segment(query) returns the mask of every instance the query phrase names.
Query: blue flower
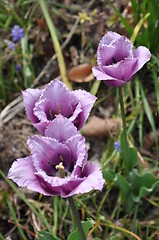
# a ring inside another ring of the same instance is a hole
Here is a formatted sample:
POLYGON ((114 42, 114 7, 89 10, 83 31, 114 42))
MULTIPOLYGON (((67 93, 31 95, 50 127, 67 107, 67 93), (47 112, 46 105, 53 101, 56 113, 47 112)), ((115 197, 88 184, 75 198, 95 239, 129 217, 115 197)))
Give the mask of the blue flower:
POLYGON ((117 140, 114 144, 114 146, 118 153, 119 151, 120 153, 120 140, 117 140))
POLYGON ((19 27, 21 26, 15 25, 12 30, 11 33, 13 40, 13 42, 19 42, 21 39, 22 38, 24 37, 24 30, 21 28, 19 27))
POLYGON ((16 69, 19 73, 21 70, 21 66, 20 65, 16 65, 16 69))
POLYGON ((6 40, 4 41, 10 50, 14 51, 15 49, 15 45, 12 41, 6 40))

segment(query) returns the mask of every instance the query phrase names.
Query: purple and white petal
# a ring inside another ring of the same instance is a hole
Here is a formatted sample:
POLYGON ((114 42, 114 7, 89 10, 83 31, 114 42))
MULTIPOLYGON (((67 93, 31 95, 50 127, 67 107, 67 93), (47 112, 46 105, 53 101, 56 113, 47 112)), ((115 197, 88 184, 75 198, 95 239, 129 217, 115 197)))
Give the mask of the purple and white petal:
POLYGON ((108 65, 113 63, 114 59, 113 59, 116 49, 115 50, 114 46, 108 46, 104 44, 100 43, 97 50, 97 60, 98 66, 108 65))
POLYGON ((82 172, 81 173, 81 178, 74 178, 62 187, 62 189, 61 196, 65 198, 65 197, 69 197, 76 194, 80 194, 87 193, 92 190, 102 190, 104 183, 104 181, 99 165, 91 162, 86 164, 82 172), (81 182, 79 181, 82 180, 81 182))
POLYGON ((113 78, 116 79, 120 80, 124 82, 126 82, 131 79, 131 78, 134 73, 134 69, 137 63, 137 59, 136 58, 132 59, 128 59, 130 58, 126 59, 115 64, 107 66, 101 67, 103 71, 104 72, 111 77, 115 77, 113 78))
POLYGON ((93 106, 93 105, 95 102, 97 98, 88 92, 87 92, 83 90, 77 90, 73 92, 76 97, 80 103, 81 105, 82 110, 79 117, 80 117, 80 122, 78 126, 78 130, 79 129, 83 126, 84 123, 87 119, 93 106))
POLYGON ((110 45, 111 44, 120 38, 121 38, 121 34, 120 36, 118 33, 110 31, 108 31, 102 38, 99 44, 103 43, 102 44, 110 45))
POLYGON ((151 53, 150 52, 146 47, 142 46, 139 47, 133 51, 134 57, 138 59, 137 63, 134 69, 134 74, 142 68, 144 64, 148 62, 149 61, 151 57, 151 53))
POLYGON ((58 115, 54 120, 54 121, 50 123, 46 129, 45 134, 45 136, 53 138, 61 142, 65 141, 72 137, 73 136, 78 135, 79 133, 77 130, 77 129, 70 120, 66 118, 61 115, 58 115))
POLYGON ((38 101, 42 91, 38 89, 28 89, 22 92, 23 96, 24 106, 26 111, 26 115, 27 114, 29 118, 32 123, 37 123, 38 121, 37 117, 34 115, 33 108, 35 107, 35 103, 38 101))
POLYGON ((87 149, 85 142, 85 138, 83 136, 79 135, 77 136, 75 136, 71 138, 66 141, 66 144, 69 148, 71 152, 74 165, 74 169, 72 173, 74 175, 76 175, 77 174, 76 169, 78 166, 82 167, 87 159, 88 156, 87 149))
POLYGON ((45 190, 42 188, 36 175, 35 174, 35 169, 32 162, 32 158, 33 157, 29 156, 25 158, 20 158, 15 161, 12 165, 8 173, 8 175, 7 177, 12 180, 16 183, 21 187, 26 187, 31 190, 44 194, 46 194, 45 190))
POLYGON ((104 80, 104 83, 107 85, 112 87, 117 86, 119 87, 125 84, 126 83, 122 80, 120 80, 105 73, 103 69, 102 68, 104 67, 93 67, 92 69, 93 73, 97 80, 104 80))
POLYGON ((76 106, 77 102, 75 97, 72 96, 70 89, 67 88, 65 84, 58 80, 53 80, 48 84, 42 93, 40 97, 40 100, 45 99, 47 99, 47 103, 52 110, 58 115, 60 112, 63 116, 67 117, 73 113, 73 107, 76 106))
POLYGON ((40 169, 44 171, 49 175, 51 176, 55 176, 56 171, 55 167, 62 161, 61 159, 62 157, 65 162, 67 160, 66 168, 68 166, 71 161, 72 157, 70 149, 65 145, 59 142, 55 139, 50 138, 46 137, 34 136, 28 140, 28 144, 31 150, 32 154, 33 164, 37 171, 40 171, 40 169))

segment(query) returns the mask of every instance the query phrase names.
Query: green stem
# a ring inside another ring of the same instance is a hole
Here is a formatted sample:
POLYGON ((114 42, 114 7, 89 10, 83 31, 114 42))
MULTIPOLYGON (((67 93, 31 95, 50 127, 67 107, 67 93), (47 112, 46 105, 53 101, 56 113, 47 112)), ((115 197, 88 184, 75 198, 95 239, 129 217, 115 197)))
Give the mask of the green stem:
POLYGON ((72 197, 69 197, 68 199, 72 212, 73 213, 76 224, 76 225, 81 236, 81 240, 86 240, 84 232, 80 221, 79 215, 75 206, 74 201, 72 197))
POLYGON ((126 121, 124 108, 124 104, 123 100, 122 91, 121 87, 118 87, 119 98, 121 110, 122 121, 123 125, 123 132, 124 146, 124 150, 123 155, 124 153, 125 166, 127 169, 128 165, 127 161, 128 157, 128 147, 127 136, 126 121))
POLYGON ((59 67, 61 76, 64 83, 71 89, 71 85, 69 81, 68 80, 67 75, 66 68, 62 52, 57 36, 55 27, 50 16, 46 5, 46 1, 44 0, 38 0, 42 11, 46 22, 50 32, 54 47, 57 57, 59 67))
POLYGON ((54 222, 53 231, 53 235, 56 236, 57 234, 58 219, 58 198, 56 195, 53 199, 55 200, 53 200, 54 212, 54 222))

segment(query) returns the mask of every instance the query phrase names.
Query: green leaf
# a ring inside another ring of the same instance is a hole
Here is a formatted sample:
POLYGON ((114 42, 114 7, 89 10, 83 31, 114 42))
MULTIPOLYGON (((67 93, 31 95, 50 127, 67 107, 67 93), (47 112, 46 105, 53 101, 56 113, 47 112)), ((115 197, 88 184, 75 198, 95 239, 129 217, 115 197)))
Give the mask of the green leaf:
POLYGON ((153 191, 155 187, 159 186, 159 178, 155 177, 153 174, 148 172, 143 174, 144 173, 140 173, 135 169, 129 174, 129 178, 128 180, 132 187, 133 195, 133 197, 136 202, 140 200, 139 199, 144 197, 148 195, 149 193, 153 191))
POLYGON ((39 231, 38 240, 62 240, 59 238, 54 236, 50 233, 46 231, 42 230, 43 231, 39 231))
MULTIPOLYGON (((94 223, 93 219, 89 218, 91 219, 89 219, 86 221, 81 222, 83 229, 83 230, 85 234, 85 236, 92 227, 93 227, 94 223)), ((81 238, 78 230, 77 228, 69 235, 67 240, 81 240, 81 238)))
POLYGON ((130 188, 128 182, 127 181, 122 175, 118 174, 117 174, 114 180, 115 180, 116 184, 118 185, 120 189, 124 196, 125 195, 129 192, 129 190, 130 188))
POLYGON ((105 169, 102 171, 104 179, 108 182, 106 183, 112 183, 114 180, 115 175, 115 171, 111 169, 105 169))
POLYGON ((120 140, 120 144, 121 156, 124 161, 126 169, 130 170, 137 165, 138 161, 138 157, 136 148, 134 147, 128 147, 127 152, 126 154, 125 151, 126 151, 125 147, 123 134, 122 132, 120 140), (126 155, 126 160, 125 158, 126 155))

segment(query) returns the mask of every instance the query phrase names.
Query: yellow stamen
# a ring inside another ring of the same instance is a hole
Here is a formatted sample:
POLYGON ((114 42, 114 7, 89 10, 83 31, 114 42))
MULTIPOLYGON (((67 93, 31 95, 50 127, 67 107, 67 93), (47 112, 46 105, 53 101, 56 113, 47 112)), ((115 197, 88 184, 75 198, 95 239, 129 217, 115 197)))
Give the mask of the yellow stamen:
POLYGON ((54 116, 57 117, 60 115, 62 106, 60 105, 59 109, 58 107, 58 113, 54 116))
POLYGON ((66 177, 65 176, 65 170, 64 172, 65 167, 63 166, 63 162, 60 162, 59 164, 54 167, 58 170, 59 177, 60 176, 62 178, 66 177))

